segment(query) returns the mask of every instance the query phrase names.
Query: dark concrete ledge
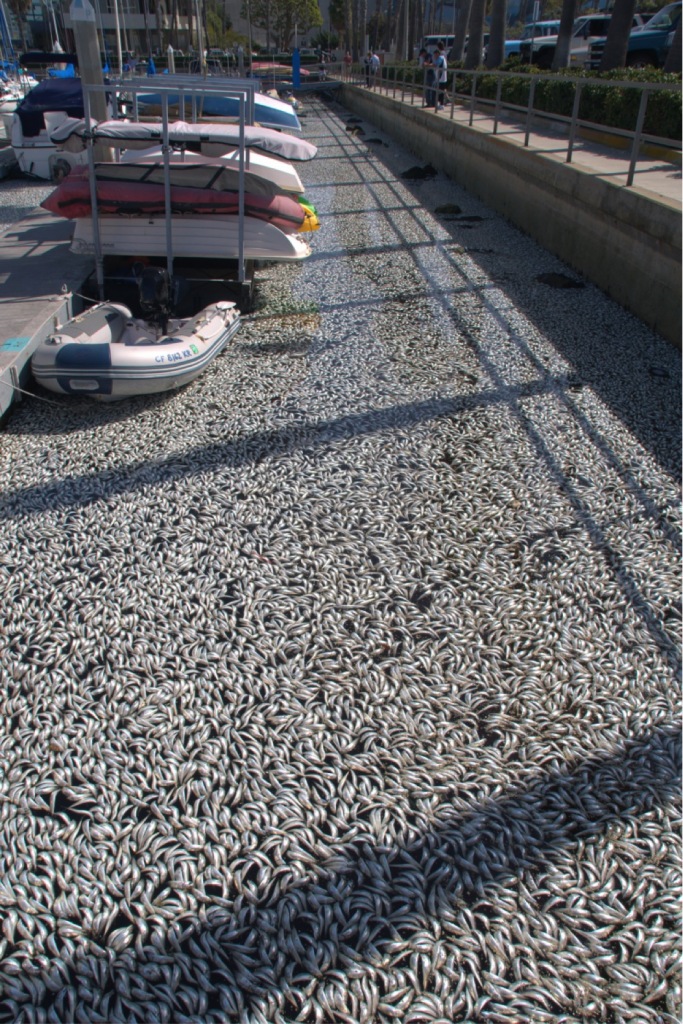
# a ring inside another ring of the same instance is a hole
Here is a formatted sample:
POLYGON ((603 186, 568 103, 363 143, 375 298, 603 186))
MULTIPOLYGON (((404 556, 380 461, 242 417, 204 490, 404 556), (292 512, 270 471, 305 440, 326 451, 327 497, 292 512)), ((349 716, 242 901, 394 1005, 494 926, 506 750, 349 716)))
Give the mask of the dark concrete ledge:
POLYGON ((524 147, 516 141, 492 135, 448 119, 435 117, 431 112, 345 83, 337 94, 341 102, 447 174, 548 249, 677 346, 681 346, 681 204, 636 187, 626 188, 573 165, 568 165, 524 147))

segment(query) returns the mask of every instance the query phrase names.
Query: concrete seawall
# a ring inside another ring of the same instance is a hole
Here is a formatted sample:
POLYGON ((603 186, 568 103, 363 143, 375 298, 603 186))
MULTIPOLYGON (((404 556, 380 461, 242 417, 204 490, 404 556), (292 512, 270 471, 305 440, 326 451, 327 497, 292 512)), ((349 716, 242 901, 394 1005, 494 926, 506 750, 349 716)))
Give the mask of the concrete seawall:
POLYGON ((480 131, 358 87, 344 84, 337 94, 341 102, 454 179, 544 246, 677 346, 681 346, 681 204, 637 188, 626 188, 573 165, 568 165, 528 149, 517 142, 480 131))

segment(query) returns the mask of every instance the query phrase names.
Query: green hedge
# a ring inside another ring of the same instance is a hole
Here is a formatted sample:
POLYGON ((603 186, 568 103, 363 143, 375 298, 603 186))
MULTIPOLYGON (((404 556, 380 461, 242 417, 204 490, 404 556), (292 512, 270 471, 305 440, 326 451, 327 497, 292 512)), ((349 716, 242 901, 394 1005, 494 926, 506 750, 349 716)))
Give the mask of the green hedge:
MULTIPOLYGON (((581 119, 601 125, 629 130, 635 130, 640 100, 640 90, 624 88, 585 85, 582 90, 579 115, 581 119)), ((648 101, 644 129, 646 133, 670 139, 681 140, 682 116, 681 92, 651 92, 648 101)), ((560 72, 552 80, 537 81, 534 96, 534 109, 570 116, 573 110, 575 83, 563 81, 564 74, 560 72)), ((681 83, 680 74, 667 74, 655 68, 640 69, 618 69, 612 72, 568 71, 568 75, 589 79, 681 83)), ((527 107, 530 83, 529 79, 512 77, 503 79, 501 100, 527 107)), ((482 75, 477 82, 477 96, 486 99, 496 99, 497 80, 494 75, 482 75)), ((469 95, 471 88, 469 77, 460 76, 457 85, 459 95, 469 95)), ((515 63, 514 69, 525 73, 543 74, 538 68, 515 63)))

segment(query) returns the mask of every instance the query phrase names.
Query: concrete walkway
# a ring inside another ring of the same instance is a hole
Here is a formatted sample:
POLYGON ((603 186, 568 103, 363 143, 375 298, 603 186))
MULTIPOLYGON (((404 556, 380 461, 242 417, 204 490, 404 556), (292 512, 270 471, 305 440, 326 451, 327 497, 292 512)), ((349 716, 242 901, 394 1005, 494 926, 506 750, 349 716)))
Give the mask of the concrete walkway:
MULTIPOLYGON (((630 143, 625 150, 578 138, 574 145, 572 163, 584 170, 591 171, 600 177, 625 186, 630 162, 630 143)), ((681 202, 682 165, 663 160, 640 156, 637 163, 634 184, 638 187, 658 196, 681 202)), ((545 155, 552 160, 564 163, 566 159, 568 136, 560 129, 535 125, 529 137, 529 148, 545 155)), ((499 118, 498 135, 523 145, 525 134, 525 120, 507 114, 499 118)), ((475 111, 472 128, 487 134, 493 134, 494 117, 480 111, 475 111)), ((462 107, 456 103, 452 119, 461 124, 468 124, 470 115, 469 107, 462 107)), ((443 111, 433 111, 434 117, 451 120, 450 101, 443 111)), ((393 96, 393 87, 373 90, 388 96, 393 96)), ((415 105, 421 106, 420 99, 416 94, 415 105)), ((406 93, 406 100, 410 105, 410 97, 406 93)), ((400 98, 400 87, 396 95, 400 98)))

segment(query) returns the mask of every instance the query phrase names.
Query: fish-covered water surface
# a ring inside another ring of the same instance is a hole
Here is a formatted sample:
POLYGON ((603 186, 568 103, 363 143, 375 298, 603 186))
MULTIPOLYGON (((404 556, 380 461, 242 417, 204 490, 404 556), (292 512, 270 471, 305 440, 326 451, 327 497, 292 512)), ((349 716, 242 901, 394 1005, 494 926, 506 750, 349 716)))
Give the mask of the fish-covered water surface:
POLYGON ((306 102, 305 135, 321 148, 303 175, 322 222, 303 266, 270 265, 259 270, 259 303, 230 348, 195 383, 174 394, 104 406, 42 394, 17 406, 0 438, 2 751, 0 759, 0 1021, 290 1022, 676 1022, 680 1014, 679 464, 680 353, 443 175, 423 181, 400 178, 418 159, 364 122, 365 137, 348 132, 343 108, 313 100, 306 102), (563 288, 538 278, 560 274, 585 287, 563 288))

